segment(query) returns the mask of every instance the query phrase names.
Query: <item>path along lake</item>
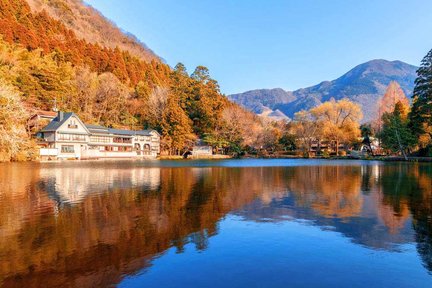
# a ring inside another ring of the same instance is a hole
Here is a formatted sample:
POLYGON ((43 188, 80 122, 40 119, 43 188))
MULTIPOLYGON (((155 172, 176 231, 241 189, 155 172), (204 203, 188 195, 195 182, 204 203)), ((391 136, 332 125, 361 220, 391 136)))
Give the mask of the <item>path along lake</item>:
POLYGON ((7 287, 316 287, 432 287, 432 163, 392 163, 367 161, 303 160, 225 160, 221 161, 110 161, 46 163, 18 163, 0 164, 0 286, 7 287))

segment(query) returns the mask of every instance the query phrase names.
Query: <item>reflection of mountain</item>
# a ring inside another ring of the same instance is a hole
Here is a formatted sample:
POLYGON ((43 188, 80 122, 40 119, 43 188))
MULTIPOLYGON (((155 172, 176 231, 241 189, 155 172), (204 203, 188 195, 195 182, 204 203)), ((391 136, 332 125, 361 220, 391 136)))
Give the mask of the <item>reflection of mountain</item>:
POLYGON ((57 164, 52 166, 35 164, 14 164, 0 170, 0 281, 4 286, 25 287, 56 287, 64 285, 86 287, 105 286, 117 283, 126 275, 135 273, 150 266, 154 258, 173 246, 181 253, 186 243, 193 242, 197 249, 206 250, 209 237, 218 233, 218 222, 228 213, 233 212, 253 221, 285 221, 289 218, 309 220, 314 225, 340 232, 354 242, 373 248, 394 249, 394 244, 416 241, 426 267, 431 268, 431 231, 430 216, 432 211, 431 196, 431 168, 421 165, 343 166, 257 167, 249 168, 205 167, 144 167, 126 162, 118 164, 57 164))
POLYGON ((373 248, 391 249, 396 244, 414 241, 410 226, 410 221, 408 215, 394 215, 392 208, 384 205, 381 200, 382 196, 379 186, 375 185, 370 179, 376 179, 386 166, 359 166, 355 167, 345 166, 322 166, 320 167, 299 167, 287 169, 285 173, 290 179, 286 184, 287 193, 279 198, 275 198, 269 203, 264 203, 259 200, 250 205, 245 207, 238 213, 249 220, 261 221, 261 219, 276 221, 284 221, 288 218, 297 219, 312 220, 311 224, 316 225, 342 233, 356 243, 373 248), (361 190, 367 188, 367 195, 361 190), (365 188, 365 181, 369 182, 365 188), (394 222, 397 227, 395 232, 394 222), (387 219, 392 218, 393 222, 387 219))

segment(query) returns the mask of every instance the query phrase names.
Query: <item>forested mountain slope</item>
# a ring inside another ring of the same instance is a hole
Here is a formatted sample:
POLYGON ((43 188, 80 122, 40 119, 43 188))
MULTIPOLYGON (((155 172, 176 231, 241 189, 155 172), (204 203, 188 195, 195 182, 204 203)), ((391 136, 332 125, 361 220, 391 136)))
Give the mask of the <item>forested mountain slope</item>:
POLYGON ((160 58, 142 42, 132 35, 124 32, 111 21, 106 18, 94 8, 86 4, 81 0, 27 0, 33 12, 40 12, 44 10, 53 18, 62 22, 67 28, 72 30, 78 38, 83 39, 90 43, 97 43, 108 48, 114 48, 118 47, 123 50, 127 51, 133 55, 147 61, 156 60, 160 58))

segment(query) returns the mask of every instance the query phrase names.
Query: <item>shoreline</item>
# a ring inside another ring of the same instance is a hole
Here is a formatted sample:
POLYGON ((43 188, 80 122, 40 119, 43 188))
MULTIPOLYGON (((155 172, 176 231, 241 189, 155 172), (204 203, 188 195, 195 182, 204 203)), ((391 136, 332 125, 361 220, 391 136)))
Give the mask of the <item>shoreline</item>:
POLYGON ((309 160, 331 160, 336 161, 340 160, 365 161, 399 162, 413 162, 432 163, 432 157, 410 157, 406 160, 400 156, 387 156, 365 157, 360 158, 358 157, 342 156, 320 157, 312 157, 290 156, 255 156, 249 155, 237 158, 229 155, 214 155, 211 157, 208 156, 204 157, 196 157, 184 158, 181 156, 163 156, 155 158, 111 158, 71 160, 69 159, 43 160, 35 159, 37 160, 17 161, 10 161, 0 162, 1 163, 17 163, 22 162, 50 163, 69 162, 110 161, 140 161, 144 160, 151 161, 178 161, 211 160, 238 160, 253 159, 260 160, 258 159, 269 160, 275 159, 284 160, 296 159, 309 160))

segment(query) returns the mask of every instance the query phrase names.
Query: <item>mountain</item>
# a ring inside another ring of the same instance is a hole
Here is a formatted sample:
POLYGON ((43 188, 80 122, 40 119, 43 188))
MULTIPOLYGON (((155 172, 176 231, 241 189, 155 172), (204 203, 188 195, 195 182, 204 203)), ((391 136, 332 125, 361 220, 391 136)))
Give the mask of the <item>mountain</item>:
POLYGON ((238 103, 257 114, 261 114, 266 108, 274 111, 278 110, 288 117, 292 118, 296 112, 305 109, 307 110, 333 98, 336 100, 347 98, 362 105, 364 115, 363 122, 371 121, 375 116, 377 109, 376 105, 378 101, 384 94, 387 87, 391 81, 397 81, 408 98, 412 96, 417 67, 400 61, 389 61, 380 59, 370 61, 357 66, 342 76, 332 81, 326 81, 314 86, 293 91, 286 91, 280 88, 274 89, 266 89, 254 90, 238 94, 229 95, 228 98, 238 103))
POLYGON ((53 18, 63 23, 66 27, 74 32, 77 37, 91 43, 96 43, 104 47, 113 49, 117 47, 145 61, 157 60, 161 59, 155 53, 133 35, 125 32, 119 28, 111 21, 106 18, 98 11, 92 7, 86 4, 81 0, 27 0, 27 2, 34 13, 38 13, 42 11, 46 12, 53 18))

